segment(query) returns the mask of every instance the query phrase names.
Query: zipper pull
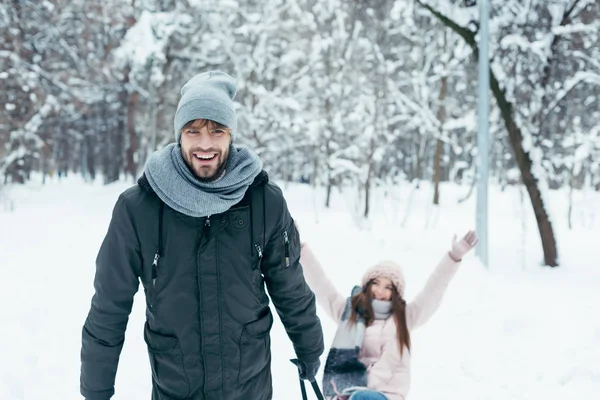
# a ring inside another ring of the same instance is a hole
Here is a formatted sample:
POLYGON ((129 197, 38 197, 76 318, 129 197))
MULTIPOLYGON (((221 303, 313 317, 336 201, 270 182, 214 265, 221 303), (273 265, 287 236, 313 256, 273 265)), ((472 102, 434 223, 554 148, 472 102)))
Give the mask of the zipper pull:
POLYGON ((152 265, 152 280, 153 288, 154 288, 157 276, 157 273, 158 261, 160 257, 160 255, 158 251, 157 251, 154 256, 154 259, 152 265))
POLYGON ((211 223, 210 222, 210 215, 208 215, 206 220, 205 223, 205 228, 210 228, 211 223))
POLYGON ((154 256, 154 257, 151 269, 152 279, 152 292, 150 300, 150 308, 154 308, 155 291, 157 276, 158 260, 159 262, 160 255, 159 251, 157 251, 154 256))
POLYGON ((262 259, 263 255, 261 247, 259 244, 255 244, 255 247, 257 251, 259 259, 262 259))
POLYGON ((290 267, 290 254, 289 243, 289 239, 287 231, 284 231, 283 234, 284 238, 285 256, 285 268, 290 267))

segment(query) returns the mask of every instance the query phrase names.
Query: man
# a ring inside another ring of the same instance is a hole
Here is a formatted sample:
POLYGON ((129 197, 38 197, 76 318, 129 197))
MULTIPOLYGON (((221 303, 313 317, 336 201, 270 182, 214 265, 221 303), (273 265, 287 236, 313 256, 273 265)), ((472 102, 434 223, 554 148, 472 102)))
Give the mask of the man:
POLYGON ((273 321, 264 283, 294 346, 301 377, 313 381, 323 349, 322 329, 316 311, 314 295, 305 282, 299 259, 299 237, 280 189, 268 179, 257 156, 246 148, 233 146, 237 126, 233 100, 237 89, 233 79, 220 71, 198 74, 184 85, 174 121, 177 142, 152 155, 138 184, 121 194, 115 206, 108 231, 98 255, 91 308, 83 329, 81 360, 81 393, 88 400, 106 400, 114 394, 114 382, 128 318, 140 280, 146 294, 147 318, 144 330, 152 372, 152 400, 188 399, 193 400, 266 400, 272 398, 270 342, 269 334, 273 321))

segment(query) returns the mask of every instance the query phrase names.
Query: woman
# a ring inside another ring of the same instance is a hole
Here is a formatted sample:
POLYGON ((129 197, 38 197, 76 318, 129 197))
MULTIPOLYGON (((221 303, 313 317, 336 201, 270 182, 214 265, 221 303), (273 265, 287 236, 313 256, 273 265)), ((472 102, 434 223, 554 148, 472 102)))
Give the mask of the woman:
POLYGON ((470 231, 459 241, 453 240, 451 250, 444 255, 423 289, 412 302, 408 303, 404 300, 405 280, 400 266, 391 261, 380 262, 366 271, 362 279, 362 285, 354 288, 350 297, 346 299, 336 290, 308 245, 302 242, 301 262, 307 282, 315 294, 319 303, 332 318, 339 323, 326 363, 323 378, 324 395, 330 399, 357 400, 405 400, 410 387, 411 331, 428 321, 439 306, 446 288, 459 266, 462 259, 479 241, 474 231, 470 231))

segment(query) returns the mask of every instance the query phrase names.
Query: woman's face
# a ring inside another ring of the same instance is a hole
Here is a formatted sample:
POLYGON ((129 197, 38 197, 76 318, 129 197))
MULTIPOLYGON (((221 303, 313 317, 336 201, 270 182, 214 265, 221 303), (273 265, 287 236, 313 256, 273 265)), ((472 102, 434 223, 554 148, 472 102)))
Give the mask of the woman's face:
POLYGON ((384 301, 390 301, 392 297, 393 285, 392 281, 386 278, 381 277, 373 280, 371 286, 371 295, 373 299, 384 301))

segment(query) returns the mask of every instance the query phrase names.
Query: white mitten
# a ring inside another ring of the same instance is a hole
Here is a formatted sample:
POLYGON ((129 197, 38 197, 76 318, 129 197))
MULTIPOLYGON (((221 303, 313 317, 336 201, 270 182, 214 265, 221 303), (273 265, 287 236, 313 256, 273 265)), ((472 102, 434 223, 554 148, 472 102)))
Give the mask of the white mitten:
POLYGON ((470 231, 459 241, 457 241, 456 234, 453 238, 452 247, 449 253, 450 257, 456 262, 461 261, 464 256, 475 247, 478 242, 478 237, 474 231, 470 231))

